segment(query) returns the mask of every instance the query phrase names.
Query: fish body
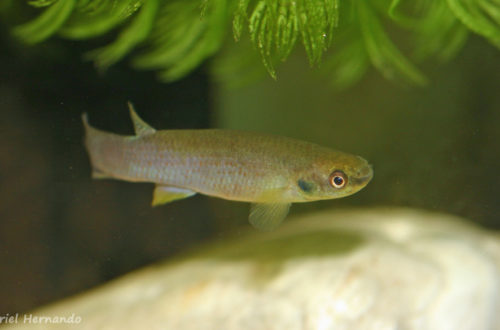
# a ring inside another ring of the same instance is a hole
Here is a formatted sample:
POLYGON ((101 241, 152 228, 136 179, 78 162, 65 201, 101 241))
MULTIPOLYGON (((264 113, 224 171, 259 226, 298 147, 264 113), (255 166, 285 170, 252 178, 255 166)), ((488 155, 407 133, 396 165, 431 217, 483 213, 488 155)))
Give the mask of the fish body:
POLYGON ((373 174, 372 168, 363 158, 295 139, 252 132, 216 129, 184 130, 155 130, 139 118, 130 104, 130 112, 136 132, 136 136, 123 136, 99 130, 90 126, 84 114, 83 120, 86 131, 85 142, 96 178, 111 178, 136 182, 152 182, 156 184, 153 206, 200 193, 225 199, 252 203, 250 222, 259 229, 268 230, 275 228, 287 214, 290 203, 302 202, 343 197, 357 192, 369 182, 373 174))

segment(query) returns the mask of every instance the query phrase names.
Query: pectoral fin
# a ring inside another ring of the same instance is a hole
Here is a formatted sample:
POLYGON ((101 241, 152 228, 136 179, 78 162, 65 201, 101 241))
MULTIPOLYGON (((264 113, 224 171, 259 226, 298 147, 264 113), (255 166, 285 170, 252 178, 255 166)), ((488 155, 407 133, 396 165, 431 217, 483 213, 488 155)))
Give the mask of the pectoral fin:
POLYGON ((153 197, 152 206, 155 206, 171 202, 177 200, 187 198, 197 193, 187 189, 168 186, 161 185, 157 185, 154 191, 153 197))
POLYGON ((253 203, 251 207, 249 218, 250 223, 256 228, 263 231, 269 231, 273 230, 278 226, 279 226, 288 213, 290 205, 290 203, 253 203))

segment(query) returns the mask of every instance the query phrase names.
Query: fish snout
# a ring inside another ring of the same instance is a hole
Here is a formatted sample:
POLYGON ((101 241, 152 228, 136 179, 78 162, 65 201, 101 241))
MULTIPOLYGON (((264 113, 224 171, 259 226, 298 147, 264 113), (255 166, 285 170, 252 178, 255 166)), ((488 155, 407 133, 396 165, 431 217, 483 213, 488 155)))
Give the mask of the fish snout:
POLYGON ((373 175, 373 169, 371 165, 367 163, 367 164, 357 171, 355 178, 351 178, 351 182, 358 186, 365 186, 372 179, 373 175))

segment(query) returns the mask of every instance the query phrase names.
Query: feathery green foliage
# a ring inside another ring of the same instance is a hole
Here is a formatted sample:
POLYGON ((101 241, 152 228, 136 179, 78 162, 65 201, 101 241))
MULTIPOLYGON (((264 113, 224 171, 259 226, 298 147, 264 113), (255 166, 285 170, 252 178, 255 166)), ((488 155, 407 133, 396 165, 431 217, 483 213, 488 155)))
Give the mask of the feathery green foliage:
MULTIPOLYGON (((322 66, 322 70, 331 76, 334 83, 345 87, 359 80, 371 64, 386 77, 416 84, 425 84, 426 79, 413 62, 432 57, 446 61, 460 50, 470 31, 480 35, 500 49, 500 0, 295 0, 34 0, 27 3, 42 8, 40 15, 29 22, 14 28, 14 35, 29 44, 39 43, 56 34, 64 38, 79 40, 93 38, 114 30, 117 39, 110 44, 89 52, 85 58, 93 60, 98 68, 106 69, 133 51, 132 65, 138 69, 158 69, 161 80, 170 81, 183 77, 221 49, 232 23, 233 36, 243 51, 227 53, 240 54, 223 58, 228 64, 225 69, 241 67, 241 55, 249 51, 243 38, 248 38, 271 76, 277 78, 276 68, 279 62, 286 60, 297 44, 301 44, 307 55, 310 65, 314 67, 322 66), (405 44, 406 56, 393 40, 404 42, 411 41, 410 45, 405 44)), ((253 63, 244 55, 246 62, 253 63)))
POLYGON ((278 59, 284 61, 289 55, 299 37, 305 49, 311 65, 315 65, 319 63, 323 54, 331 44, 334 29, 338 23, 338 0, 292 0, 258 1, 248 15, 250 0, 240 0, 233 21, 233 28, 235 39, 239 40, 247 20, 251 40, 260 53, 264 64, 271 76, 276 77, 273 62, 278 59))

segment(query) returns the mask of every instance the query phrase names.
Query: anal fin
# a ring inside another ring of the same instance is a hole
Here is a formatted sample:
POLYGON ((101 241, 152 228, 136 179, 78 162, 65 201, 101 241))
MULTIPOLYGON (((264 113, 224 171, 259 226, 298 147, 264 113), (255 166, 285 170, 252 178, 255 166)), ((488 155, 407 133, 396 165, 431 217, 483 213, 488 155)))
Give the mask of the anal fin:
POLYGON ((163 185, 156 185, 154 190, 153 197, 152 206, 155 206, 171 202, 177 200, 186 198, 196 194, 196 192, 188 189, 181 188, 163 185))
POLYGON ((94 179, 113 179, 113 177, 97 169, 93 168, 92 170, 91 177, 94 179))

